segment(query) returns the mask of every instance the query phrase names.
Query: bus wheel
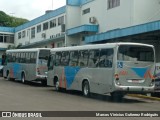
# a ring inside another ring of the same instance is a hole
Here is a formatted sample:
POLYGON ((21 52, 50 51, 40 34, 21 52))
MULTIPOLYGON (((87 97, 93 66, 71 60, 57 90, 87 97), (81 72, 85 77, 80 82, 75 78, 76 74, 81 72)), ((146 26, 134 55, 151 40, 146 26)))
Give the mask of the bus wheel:
POLYGON ((59 83, 58 79, 55 84, 55 87, 56 91, 60 91, 59 83))
POLYGON ((83 94, 84 96, 89 97, 90 95, 90 89, 88 81, 85 81, 83 84, 82 88, 83 94))
POLYGON ((23 83, 27 82, 25 80, 25 76, 23 72, 21 78, 22 83, 23 83))

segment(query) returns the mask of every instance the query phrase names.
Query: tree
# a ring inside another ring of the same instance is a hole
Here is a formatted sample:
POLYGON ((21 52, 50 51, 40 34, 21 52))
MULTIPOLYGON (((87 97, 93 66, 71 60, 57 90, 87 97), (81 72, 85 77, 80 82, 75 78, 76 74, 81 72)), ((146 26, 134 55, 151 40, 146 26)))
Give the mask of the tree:
POLYGON ((25 23, 29 21, 26 19, 14 17, 7 15, 5 12, 1 11, 0 12, 0 26, 9 27, 16 27, 25 23))

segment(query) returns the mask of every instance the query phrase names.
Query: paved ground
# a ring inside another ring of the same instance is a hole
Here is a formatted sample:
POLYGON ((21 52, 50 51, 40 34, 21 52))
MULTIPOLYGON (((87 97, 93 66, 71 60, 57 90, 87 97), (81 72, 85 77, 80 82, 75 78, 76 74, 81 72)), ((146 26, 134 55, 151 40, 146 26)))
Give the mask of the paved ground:
MULTIPOLYGON (((82 96, 79 92, 57 92, 51 87, 45 87, 41 86, 38 84, 23 84, 19 82, 12 81, 8 81, 2 78, 0 78, 0 111, 160 111, 160 101, 156 101, 144 99, 142 98, 138 98, 127 96, 121 101, 117 102, 118 101, 115 102, 111 100, 110 96, 105 96, 95 95, 90 98, 86 98, 82 96)), ((81 120, 81 118, 66 118, 64 119, 75 120, 81 120)), ((65 118, 47 118, 52 120, 56 119, 61 120, 65 118)), ((97 119, 99 120, 99 118, 82 118, 88 120, 97 119)), ((124 118, 130 120, 135 120, 139 118, 137 118, 124 118)), ((114 118, 114 120, 118 120, 123 118, 114 118)), ((110 118, 102 118, 101 119, 107 120, 110 118)), ((145 118, 145 120, 149 119, 151 118, 145 118)))

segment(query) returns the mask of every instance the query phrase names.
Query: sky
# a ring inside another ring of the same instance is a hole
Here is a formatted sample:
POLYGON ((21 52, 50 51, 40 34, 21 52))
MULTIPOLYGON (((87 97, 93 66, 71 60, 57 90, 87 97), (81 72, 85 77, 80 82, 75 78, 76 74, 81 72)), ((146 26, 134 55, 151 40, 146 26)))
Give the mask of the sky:
POLYGON ((33 19, 45 14, 45 11, 48 10, 53 10, 63 6, 66 4, 66 0, 0 0, 0 11, 3 11, 7 14, 11 16, 19 17, 21 18, 25 18, 29 20, 33 20, 33 19))

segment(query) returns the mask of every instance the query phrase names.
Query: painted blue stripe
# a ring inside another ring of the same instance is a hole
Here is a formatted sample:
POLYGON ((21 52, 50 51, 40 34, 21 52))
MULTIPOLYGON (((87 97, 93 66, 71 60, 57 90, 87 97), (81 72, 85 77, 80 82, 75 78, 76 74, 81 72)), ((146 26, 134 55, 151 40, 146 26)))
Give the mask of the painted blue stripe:
POLYGON ((72 84, 76 76, 80 69, 80 67, 65 67, 65 73, 67 85, 67 88, 69 88, 72 84))
POLYGON ((131 68, 137 75, 143 78, 145 74, 146 73, 148 68, 131 68))

